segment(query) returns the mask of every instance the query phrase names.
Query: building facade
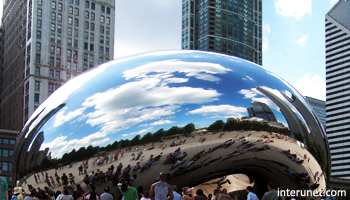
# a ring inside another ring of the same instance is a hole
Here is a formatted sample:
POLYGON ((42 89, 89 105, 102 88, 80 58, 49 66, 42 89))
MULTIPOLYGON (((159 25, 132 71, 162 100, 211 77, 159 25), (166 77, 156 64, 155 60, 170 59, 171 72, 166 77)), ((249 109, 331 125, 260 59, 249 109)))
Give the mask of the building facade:
POLYGON ((331 177, 340 177, 350 179, 350 108, 349 110, 350 102, 350 27, 350 1, 344 0, 339 0, 334 6, 326 15, 325 27, 326 41, 326 107, 326 130, 330 148, 332 165, 331 172, 331 177))
POLYGON ((309 104, 313 109, 315 113, 319 119, 324 128, 326 128, 326 101, 324 101, 310 97, 305 96, 307 97, 304 98, 308 101, 309 104))
POLYGON ((184 0, 182 2, 182 49, 193 49, 217 52, 231 55, 246 59, 260 65, 262 64, 262 0, 184 0))
POLYGON ((34 111, 43 101, 68 80, 93 67, 113 59, 114 51, 114 38, 115 4, 114 0, 19 0, 6 0, 4 6, 2 21, 4 32, 4 61, 2 71, 3 78, 0 105, 1 120, 0 127, 6 129, 21 130, 25 122, 34 111))
POLYGON ((12 186, 12 158, 16 141, 16 137, 18 136, 19 132, 17 131, 13 131, 0 129, 0 165, 2 172, 1 176, 5 178, 10 186, 11 184, 12 186))

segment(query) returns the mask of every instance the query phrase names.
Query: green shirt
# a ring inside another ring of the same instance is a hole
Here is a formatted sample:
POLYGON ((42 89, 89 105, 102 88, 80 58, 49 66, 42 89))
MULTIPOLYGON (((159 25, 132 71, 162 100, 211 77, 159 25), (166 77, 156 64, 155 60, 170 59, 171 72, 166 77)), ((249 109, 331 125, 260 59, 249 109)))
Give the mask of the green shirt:
POLYGON ((5 191, 8 191, 8 185, 5 178, 1 177, 1 200, 7 200, 6 198, 5 191))
POLYGON ((118 185, 119 190, 120 190, 124 197, 124 200, 134 200, 139 199, 138 193, 136 188, 132 187, 126 190, 128 191, 124 192, 122 191, 120 186, 118 185))

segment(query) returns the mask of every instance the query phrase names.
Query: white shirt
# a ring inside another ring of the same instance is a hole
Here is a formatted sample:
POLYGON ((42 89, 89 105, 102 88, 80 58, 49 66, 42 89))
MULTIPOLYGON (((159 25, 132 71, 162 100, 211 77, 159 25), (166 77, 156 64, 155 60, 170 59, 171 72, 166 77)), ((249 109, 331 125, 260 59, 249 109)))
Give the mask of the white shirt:
POLYGON ((247 200, 259 200, 256 194, 252 193, 254 192, 249 192, 247 196, 247 200))

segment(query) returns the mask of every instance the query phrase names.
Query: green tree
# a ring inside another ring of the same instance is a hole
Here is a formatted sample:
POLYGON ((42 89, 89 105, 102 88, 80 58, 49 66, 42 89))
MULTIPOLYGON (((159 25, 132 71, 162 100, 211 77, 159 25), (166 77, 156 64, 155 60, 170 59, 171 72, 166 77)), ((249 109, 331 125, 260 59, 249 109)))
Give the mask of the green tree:
POLYGON ((195 125, 192 123, 187 124, 183 129, 183 132, 186 136, 193 132, 194 130, 195 132, 195 125))
POLYGON ((165 133, 164 129, 159 129, 158 131, 153 134, 154 141, 158 141, 164 136, 165 136, 166 131, 165 133))
POLYGON ((140 138, 141 138, 139 134, 135 136, 130 142, 130 144, 131 146, 140 144, 140 138))
POLYGON ((230 120, 226 122, 223 128, 224 131, 229 131, 238 130, 238 122, 234 120, 230 120))
POLYGON ((216 131, 220 130, 224 127, 225 123, 224 124, 223 120, 218 120, 216 121, 212 124, 209 126, 207 130, 210 131, 216 131))
POLYGON ((148 132, 148 133, 144 135, 141 139, 141 143, 147 143, 152 142, 153 138, 153 136, 151 132, 148 132))
POLYGON ((173 127, 169 129, 166 133, 166 136, 172 136, 173 135, 182 134, 182 129, 177 126, 173 126, 173 127))

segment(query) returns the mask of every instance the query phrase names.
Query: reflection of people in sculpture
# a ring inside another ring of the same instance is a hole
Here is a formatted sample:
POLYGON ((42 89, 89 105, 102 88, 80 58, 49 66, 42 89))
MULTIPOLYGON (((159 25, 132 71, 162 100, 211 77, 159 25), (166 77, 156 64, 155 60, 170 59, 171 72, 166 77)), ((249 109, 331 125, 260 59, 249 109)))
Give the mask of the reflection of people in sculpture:
POLYGON ((150 198, 154 200, 173 200, 174 196, 173 194, 173 190, 171 186, 165 182, 166 180, 166 174, 162 172, 160 174, 160 180, 152 185, 150 191, 150 198), (169 198, 168 196, 169 193, 169 198))
POLYGON ((183 187, 182 189, 183 195, 184 193, 183 200, 194 200, 194 195, 192 193, 192 189, 191 189, 187 187, 183 187))

